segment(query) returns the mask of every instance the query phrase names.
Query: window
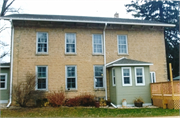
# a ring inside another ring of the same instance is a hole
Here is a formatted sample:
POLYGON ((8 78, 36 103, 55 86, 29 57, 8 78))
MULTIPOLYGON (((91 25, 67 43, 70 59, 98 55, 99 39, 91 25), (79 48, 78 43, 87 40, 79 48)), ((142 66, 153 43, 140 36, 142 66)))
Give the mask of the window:
POLYGON ((150 72, 151 83, 156 83, 156 76, 155 72, 150 72))
POLYGON ((74 33, 66 33, 65 40, 65 53, 70 53, 71 54, 72 53, 76 53, 76 34, 74 33))
POLYGON ((66 88, 67 90, 72 89, 77 89, 77 71, 76 66, 66 66, 66 88))
POLYGON ((103 46, 102 35, 100 34, 93 34, 93 54, 102 54, 103 52, 103 46))
POLYGON ((112 85, 115 86, 116 85, 115 76, 115 69, 112 69, 112 85))
POLYGON ((118 54, 127 54, 128 52, 127 40, 127 36, 125 35, 118 35, 118 42, 117 40, 118 44, 118 54))
POLYGON ((135 67, 135 77, 136 85, 145 85, 144 71, 144 68, 142 67, 135 67))
POLYGON ((129 67, 122 67, 122 82, 123 86, 132 86, 131 72, 131 68, 129 67))
POLYGON ((95 88, 103 88, 104 87, 103 82, 103 66, 94 66, 94 83, 95 81, 94 85, 95 83, 95 88))
POLYGON ((37 40, 36 49, 36 53, 48 53, 48 33, 44 32, 37 32, 37 40))
POLYGON ((7 89, 7 74, 5 73, 1 73, 0 76, 0 90, 7 89))
POLYGON ((48 67, 46 66, 37 66, 36 69, 37 73, 37 77, 36 82, 37 82, 36 87, 37 90, 47 90, 48 88, 47 89, 48 85, 48 67))

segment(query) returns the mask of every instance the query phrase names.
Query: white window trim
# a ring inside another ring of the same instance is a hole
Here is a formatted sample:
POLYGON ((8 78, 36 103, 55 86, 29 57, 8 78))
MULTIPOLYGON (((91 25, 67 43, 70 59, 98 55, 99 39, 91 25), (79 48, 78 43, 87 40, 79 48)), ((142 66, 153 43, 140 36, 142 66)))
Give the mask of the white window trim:
POLYGON ((119 55, 124 54, 128 54, 128 42, 127 35, 117 35, 117 46, 118 54, 121 54, 119 55), (118 36, 125 36, 126 38, 126 47, 127 53, 120 53, 119 50, 119 45, 118 41, 119 43, 118 39, 119 40, 118 36))
POLYGON ((103 69, 103 76, 104 74, 104 70, 103 65, 94 65, 94 88, 96 89, 100 88, 104 88, 104 84, 105 84, 104 80, 104 76, 102 77, 103 79, 103 87, 96 87, 95 74, 95 67, 102 67, 103 69))
POLYGON ((43 90, 48 91, 48 66, 36 66, 36 76, 37 74, 36 79, 36 85, 35 90, 43 90), (46 67, 46 89, 38 89, 38 67, 46 67))
POLYGON ((77 90, 77 66, 75 65, 66 65, 65 68, 65 86, 66 90, 68 90, 67 85, 67 67, 75 67, 75 77, 76 87, 74 88, 70 88, 70 90, 77 90))
POLYGON ((36 32, 36 54, 48 54, 48 50, 49 44, 48 37, 49 37, 47 32, 36 32), (47 52, 38 52, 38 33, 46 33, 47 35, 47 52))
POLYGON ((104 50, 103 49, 103 43, 104 45, 103 40, 102 34, 92 34, 92 51, 94 55, 103 55, 104 50), (95 53, 94 50, 94 35, 101 35, 102 48, 102 53, 95 53))
POLYGON ((150 72, 151 82, 151 83, 156 83, 156 73, 154 72, 150 72), (154 74, 154 82, 153 81, 152 75, 154 74))
POLYGON ((76 54, 76 33, 65 33, 65 54, 76 54), (75 52, 66 52, 66 40, 67 34, 74 34, 75 36, 75 52))
POLYGON ((7 88, 7 73, 0 73, 0 75, 5 75, 5 88, 0 88, 0 90, 6 90, 7 88))
POLYGON ((114 70, 116 69, 112 68, 112 86, 116 86, 116 79, 115 75, 117 74, 113 75, 113 70, 116 71, 114 70), (114 76, 115 78, 115 85, 114 82, 114 76))
POLYGON ((145 84, 145 80, 144 71, 144 67, 135 67, 135 80, 136 86, 144 86, 145 84), (143 83, 137 83, 137 78, 136 69, 142 69, 142 79, 143 83))
POLYGON ((131 71, 131 67, 123 67, 121 68, 122 72, 122 86, 132 86, 132 80, 131 71), (130 78, 130 84, 124 84, 124 79, 123 70, 125 69, 129 69, 130 75, 129 74, 130 78))

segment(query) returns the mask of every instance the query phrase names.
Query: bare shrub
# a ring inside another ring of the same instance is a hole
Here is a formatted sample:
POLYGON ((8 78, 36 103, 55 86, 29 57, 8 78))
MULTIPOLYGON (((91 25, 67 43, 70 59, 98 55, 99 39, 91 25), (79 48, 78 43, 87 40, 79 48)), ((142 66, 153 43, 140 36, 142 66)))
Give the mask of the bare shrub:
POLYGON ((26 107, 28 102, 32 100, 35 100, 39 92, 37 91, 35 91, 36 81, 36 76, 34 74, 30 74, 29 71, 26 75, 26 77, 25 81, 23 81, 19 83, 18 84, 13 86, 13 99, 16 103, 22 107, 26 107))
POLYGON ((61 90, 57 92, 55 91, 52 92, 47 94, 47 98, 50 104, 53 106, 57 107, 58 106, 62 106, 64 104, 65 100, 65 93, 61 90))

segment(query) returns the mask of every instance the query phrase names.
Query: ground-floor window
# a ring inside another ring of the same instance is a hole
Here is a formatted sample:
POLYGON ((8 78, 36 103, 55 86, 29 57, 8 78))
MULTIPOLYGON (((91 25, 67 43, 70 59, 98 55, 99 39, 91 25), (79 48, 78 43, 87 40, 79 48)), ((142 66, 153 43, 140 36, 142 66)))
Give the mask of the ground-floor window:
POLYGON ((104 87, 103 80, 103 66, 96 65, 95 67, 94 65, 94 80, 95 88, 103 88, 104 87))
POLYGON ((0 73, 0 90, 7 89, 7 74, 5 73, 0 73))
POLYGON ((71 66, 66 66, 66 88, 67 90, 72 89, 77 89, 77 67, 72 65, 73 66, 69 65, 71 66))
POLYGON ((145 85, 144 71, 144 68, 142 67, 135 67, 135 79, 136 85, 145 85))
POLYGON ((46 66, 38 66, 36 67, 37 75, 36 81, 37 85, 36 83, 36 89, 39 90, 47 90, 48 88, 47 83, 48 85, 48 75, 47 77, 48 73, 48 67, 46 66))
POLYGON ((132 82, 131 73, 131 68, 129 67, 122 67, 122 82, 123 86, 132 86, 132 82))

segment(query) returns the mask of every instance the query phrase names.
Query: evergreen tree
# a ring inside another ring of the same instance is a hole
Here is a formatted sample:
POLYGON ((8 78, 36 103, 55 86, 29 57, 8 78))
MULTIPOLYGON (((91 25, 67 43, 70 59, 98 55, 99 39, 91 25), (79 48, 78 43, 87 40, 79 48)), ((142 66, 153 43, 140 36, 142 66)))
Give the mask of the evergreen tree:
POLYGON ((169 27, 164 29, 164 33, 166 52, 168 78, 169 78, 169 63, 172 63, 173 73, 173 77, 179 76, 179 44, 180 40, 179 25, 179 4, 180 2, 176 1, 168 0, 133 0, 135 1, 131 1, 131 4, 127 4, 125 5, 127 12, 131 12, 134 17, 137 18, 141 18, 144 20, 157 21, 165 23, 175 24, 177 26, 169 28, 171 27, 169 27))

